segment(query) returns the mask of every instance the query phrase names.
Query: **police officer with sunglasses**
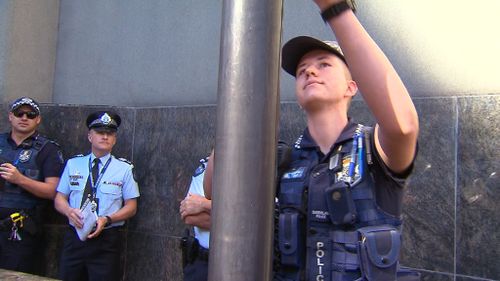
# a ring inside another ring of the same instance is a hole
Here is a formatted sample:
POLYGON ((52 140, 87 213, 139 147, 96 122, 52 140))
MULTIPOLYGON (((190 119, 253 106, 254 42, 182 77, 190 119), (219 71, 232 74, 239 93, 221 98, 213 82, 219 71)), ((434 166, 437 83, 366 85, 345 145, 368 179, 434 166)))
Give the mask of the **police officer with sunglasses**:
POLYGON ((31 273, 37 273, 35 268, 37 253, 40 249, 41 227, 40 220, 41 210, 44 205, 45 199, 54 199, 58 182, 64 166, 64 162, 59 145, 38 133, 37 128, 41 122, 40 107, 36 101, 28 97, 21 97, 12 102, 9 109, 8 117, 11 127, 11 132, 0 134, 0 268, 31 273))

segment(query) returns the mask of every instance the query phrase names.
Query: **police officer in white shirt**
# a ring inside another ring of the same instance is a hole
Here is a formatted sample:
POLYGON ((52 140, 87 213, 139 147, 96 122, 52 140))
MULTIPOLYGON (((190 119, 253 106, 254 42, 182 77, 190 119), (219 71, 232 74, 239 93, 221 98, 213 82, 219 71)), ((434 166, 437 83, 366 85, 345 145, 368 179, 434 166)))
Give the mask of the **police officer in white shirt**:
POLYGON ((208 159, 202 159, 192 178, 188 193, 180 205, 180 211, 181 217, 185 224, 193 226, 194 230, 194 239, 189 246, 185 245, 192 250, 184 252, 191 257, 186 257, 187 261, 184 267, 184 281, 203 281, 207 280, 208 274, 208 266, 210 226, 211 200, 205 198, 203 186, 205 171, 208 159))

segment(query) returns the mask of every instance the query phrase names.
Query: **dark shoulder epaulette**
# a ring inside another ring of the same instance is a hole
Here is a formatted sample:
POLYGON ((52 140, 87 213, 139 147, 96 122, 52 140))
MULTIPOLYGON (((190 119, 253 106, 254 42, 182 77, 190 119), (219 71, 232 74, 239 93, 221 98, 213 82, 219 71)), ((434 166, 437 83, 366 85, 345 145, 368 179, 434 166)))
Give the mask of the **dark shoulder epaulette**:
POLYGON ((132 165, 134 164, 130 161, 124 158, 117 158, 117 159, 130 165, 132 165))
POLYGON ((195 171, 193 175, 193 177, 197 177, 198 176, 204 172, 208 163, 208 157, 204 158, 199 160, 200 164, 195 171))
POLYGON ((31 146, 35 149, 40 151, 47 143, 51 142, 51 140, 44 136, 40 134, 39 134, 35 136, 32 142, 31 146))
POLYGON ((74 158, 86 156, 83 154, 78 154, 73 156, 70 158, 74 158))
POLYGON ((59 143, 53 140, 49 140, 50 142, 51 143, 55 145, 59 148, 61 147, 59 143))

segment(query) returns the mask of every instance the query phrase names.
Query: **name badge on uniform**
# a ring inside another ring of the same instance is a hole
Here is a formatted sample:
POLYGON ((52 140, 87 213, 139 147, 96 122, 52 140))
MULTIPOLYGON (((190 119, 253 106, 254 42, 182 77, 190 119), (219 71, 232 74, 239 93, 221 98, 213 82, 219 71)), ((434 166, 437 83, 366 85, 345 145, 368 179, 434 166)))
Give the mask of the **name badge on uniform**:
POLYGON ((83 176, 79 174, 74 174, 76 175, 69 175, 70 180, 76 181, 80 179, 83 179, 83 176))
POLYGON ((307 167, 300 167, 298 168, 294 168, 290 170, 283 174, 282 178, 285 179, 293 179, 302 178, 304 175, 306 168, 307 167))
POLYGON ((103 181, 103 184, 115 185, 116 186, 121 187, 123 186, 123 182, 122 181, 114 182, 107 181, 103 181))

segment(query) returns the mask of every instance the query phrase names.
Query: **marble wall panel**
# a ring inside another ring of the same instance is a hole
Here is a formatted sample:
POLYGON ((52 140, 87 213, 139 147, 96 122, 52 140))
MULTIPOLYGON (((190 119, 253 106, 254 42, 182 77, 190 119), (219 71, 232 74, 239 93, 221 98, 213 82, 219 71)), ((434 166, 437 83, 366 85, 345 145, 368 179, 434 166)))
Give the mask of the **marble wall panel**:
POLYGON ((181 252, 179 248, 179 239, 175 237, 169 237, 152 233, 129 231, 128 236, 129 245, 126 252, 125 276, 124 280, 128 281, 145 280, 158 280, 179 281, 183 280, 181 260, 181 252))
POLYGON ((44 235, 43 242, 44 240, 43 250, 39 262, 38 271, 38 275, 54 278, 58 277, 59 264, 63 243, 63 237, 66 230, 69 226, 57 225, 45 225, 44 230, 44 235))
POLYGON ((457 276, 455 280, 456 281, 497 281, 500 279, 488 279, 476 277, 461 276, 457 276))
POLYGON ((500 96, 488 96, 484 97, 458 98, 459 107, 458 154, 457 152, 458 164, 457 236, 457 274, 500 280, 500 268, 499 264, 500 256, 500 207, 498 203, 500 199, 500 152, 499 129, 500 119, 500 96))
POLYGON ((455 163, 455 128, 456 118, 455 107, 456 103, 454 99, 419 99, 414 101, 419 115, 420 126, 419 141, 419 152, 415 163, 414 172, 410 179, 404 201, 404 218, 405 222, 403 235, 404 243, 404 249, 402 253, 402 262, 408 266, 435 271, 453 273, 454 257, 454 242, 455 163))
POLYGON ((172 236, 181 236, 184 226, 178 214, 179 203, 184 197, 191 179, 191 175, 199 164, 199 160, 209 154, 214 144, 215 126, 215 107, 205 106, 201 107, 149 108, 137 110, 136 141, 134 145, 134 154, 137 159, 136 163, 137 169, 137 179, 141 186, 141 197, 139 201, 137 217, 130 223, 131 230, 140 231, 172 236))
POLYGON ((420 271, 421 275, 421 281, 455 281, 454 276, 453 274, 449 274, 437 272, 425 271, 420 271))
POLYGON ((8 118, 8 113, 10 110, 9 105, 7 104, 2 104, 1 108, 0 106, 1 111, 0 118, 0 132, 7 132, 10 130, 10 126, 8 118))

